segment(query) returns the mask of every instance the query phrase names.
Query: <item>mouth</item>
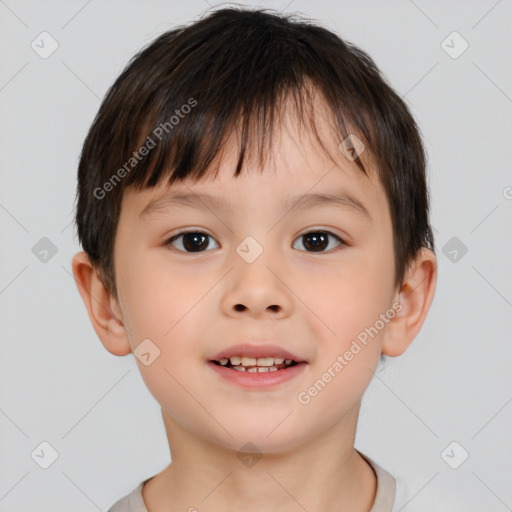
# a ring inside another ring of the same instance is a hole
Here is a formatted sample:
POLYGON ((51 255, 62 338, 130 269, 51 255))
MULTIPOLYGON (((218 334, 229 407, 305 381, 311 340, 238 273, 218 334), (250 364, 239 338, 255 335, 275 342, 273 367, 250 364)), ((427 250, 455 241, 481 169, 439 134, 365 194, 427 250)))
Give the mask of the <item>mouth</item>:
POLYGON ((304 359, 278 345, 260 341, 256 344, 251 342, 247 342, 231 346, 214 355, 207 361, 207 365, 213 370, 216 375, 224 381, 246 389, 257 390, 271 390, 297 378, 305 371, 308 364, 304 359))
POLYGON ((296 379, 306 370, 309 363, 296 355, 276 345, 262 345, 240 344, 229 348, 215 355, 206 363, 222 381, 248 390, 261 391, 269 391, 296 379))
POLYGON ((222 358, 218 360, 209 361, 218 366, 240 372, 256 373, 273 372, 280 371, 301 364, 292 359, 286 359, 282 357, 275 357, 271 356, 254 358, 255 357, 243 356, 234 356, 227 358, 222 358))

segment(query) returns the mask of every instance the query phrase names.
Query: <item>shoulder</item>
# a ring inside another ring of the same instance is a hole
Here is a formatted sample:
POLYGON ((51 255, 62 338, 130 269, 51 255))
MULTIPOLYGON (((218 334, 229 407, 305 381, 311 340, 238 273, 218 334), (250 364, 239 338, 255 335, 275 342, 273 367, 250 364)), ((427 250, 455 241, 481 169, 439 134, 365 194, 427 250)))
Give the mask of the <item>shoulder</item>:
POLYGON ((447 512, 454 509, 450 506, 439 502, 434 496, 430 495, 428 491, 423 491, 428 483, 428 479, 413 477, 407 477, 399 475, 395 476, 396 486, 396 498, 391 512, 430 512, 435 509, 438 512, 447 512))
POLYGON ((376 497, 372 508, 370 512, 401 512, 405 510, 408 512, 430 512, 435 509, 438 512, 446 512, 445 508, 441 509, 431 497, 420 492, 425 486, 425 482, 416 478, 405 477, 399 474, 392 474, 382 466, 364 454, 359 452, 362 457, 365 458, 375 471, 377 478, 377 488, 376 497), (415 498, 421 493, 420 499, 415 498))
POLYGON ((394 504, 391 512, 397 512, 403 508, 412 498, 411 489, 410 485, 405 479, 395 475, 396 489, 396 494, 394 504))
POLYGON ((134 490, 127 495, 120 499, 111 506, 108 510, 108 512, 148 512, 143 500, 142 495, 142 488, 145 482, 141 482, 134 490))
POLYGON ((375 500, 370 512, 394 512, 393 504, 395 503, 396 489, 396 482, 394 477, 384 468, 378 464, 372 459, 366 455, 358 451, 359 453, 367 462, 371 466, 375 473, 377 481, 377 486, 375 500))

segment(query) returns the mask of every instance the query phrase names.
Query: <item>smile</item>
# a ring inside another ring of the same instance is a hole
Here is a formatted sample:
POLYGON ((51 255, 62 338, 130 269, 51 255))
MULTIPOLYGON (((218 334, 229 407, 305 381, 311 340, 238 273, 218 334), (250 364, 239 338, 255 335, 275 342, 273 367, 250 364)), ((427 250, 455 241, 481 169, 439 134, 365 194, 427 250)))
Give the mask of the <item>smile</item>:
POLYGON ((223 367, 243 372, 255 373, 258 372, 272 372, 284 369, 296 365, 297 363, 290 359, 286 359, 279 357, 262 357, 256 358, 245 356, 234 356, 229 358, 223 358, 218 361, 213 361, 213 363, 223 367))
POLYGON ((291 380, 301 374, 305 369, 308 363, 304 362, 298 363, 292 360, 284 360, 281 358, 244 358, 235 356, 228 360, 208 361, 207 364, 219 377, 228 382, 247 389, 268 389, 291 380), (232 358, 236 364, 232 364, 232 358))

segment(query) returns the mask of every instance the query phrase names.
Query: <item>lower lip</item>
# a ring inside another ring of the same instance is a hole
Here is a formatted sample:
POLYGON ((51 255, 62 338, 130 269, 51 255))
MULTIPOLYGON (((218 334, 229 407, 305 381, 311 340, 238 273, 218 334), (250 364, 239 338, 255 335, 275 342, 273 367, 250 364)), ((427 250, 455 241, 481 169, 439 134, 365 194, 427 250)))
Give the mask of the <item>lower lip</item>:
POLYGON ((288 368, 271 372, 251 372, 235 370, 222 366, 216 364, 209 360, 207 365, 222 377, 231 382, 242 387, 253 389, 258 388, 266 388, 277 385, 290 380, 302 373, 307 363, 302 362, 288 368))

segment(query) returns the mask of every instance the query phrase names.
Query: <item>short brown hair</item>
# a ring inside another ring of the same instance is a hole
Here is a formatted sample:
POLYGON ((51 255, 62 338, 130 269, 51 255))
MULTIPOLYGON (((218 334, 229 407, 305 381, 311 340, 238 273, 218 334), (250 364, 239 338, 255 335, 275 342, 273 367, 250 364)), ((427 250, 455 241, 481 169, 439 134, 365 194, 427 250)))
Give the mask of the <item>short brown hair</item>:
MULTIPOLYGON (((199 180, 218 155, 229 135, 234 133, 240 136, 239 159, 234 175, 239 176, 250 144, 258 141, 260 164, 268 151, 264 143, 271 141, 276 115, 280 113, 284 98, 294 98, 303 118, 303 107, 310 98, 307 85, 312 84, 328 104, 341 142, 352 132, 364 143, 375 165, 388 199, 392 219, 396 286, 401 285, 408 265, 422 247, 435 248, 429 220, 429 199, 425 173, 426 157, 419 130, 404 101, 396 94, 367 53, 328 30, 294 14, 279 14, 267 9, 240 8, 220 9, 186 26, 180 26, 163 34, 134 56, 106 94, 83 145, 78 170, 76 223, 79 240, 109 291, 117 299, 113 255, 114 244, 124 187, 131 186, 140 189, 156 186, 166 177, 169 184, 188 177, 199 180)), ((354 160, 363 173, 367 173, 360 157, 354 160)), ((322 145, 310 114, 310 125, 322 145)))

